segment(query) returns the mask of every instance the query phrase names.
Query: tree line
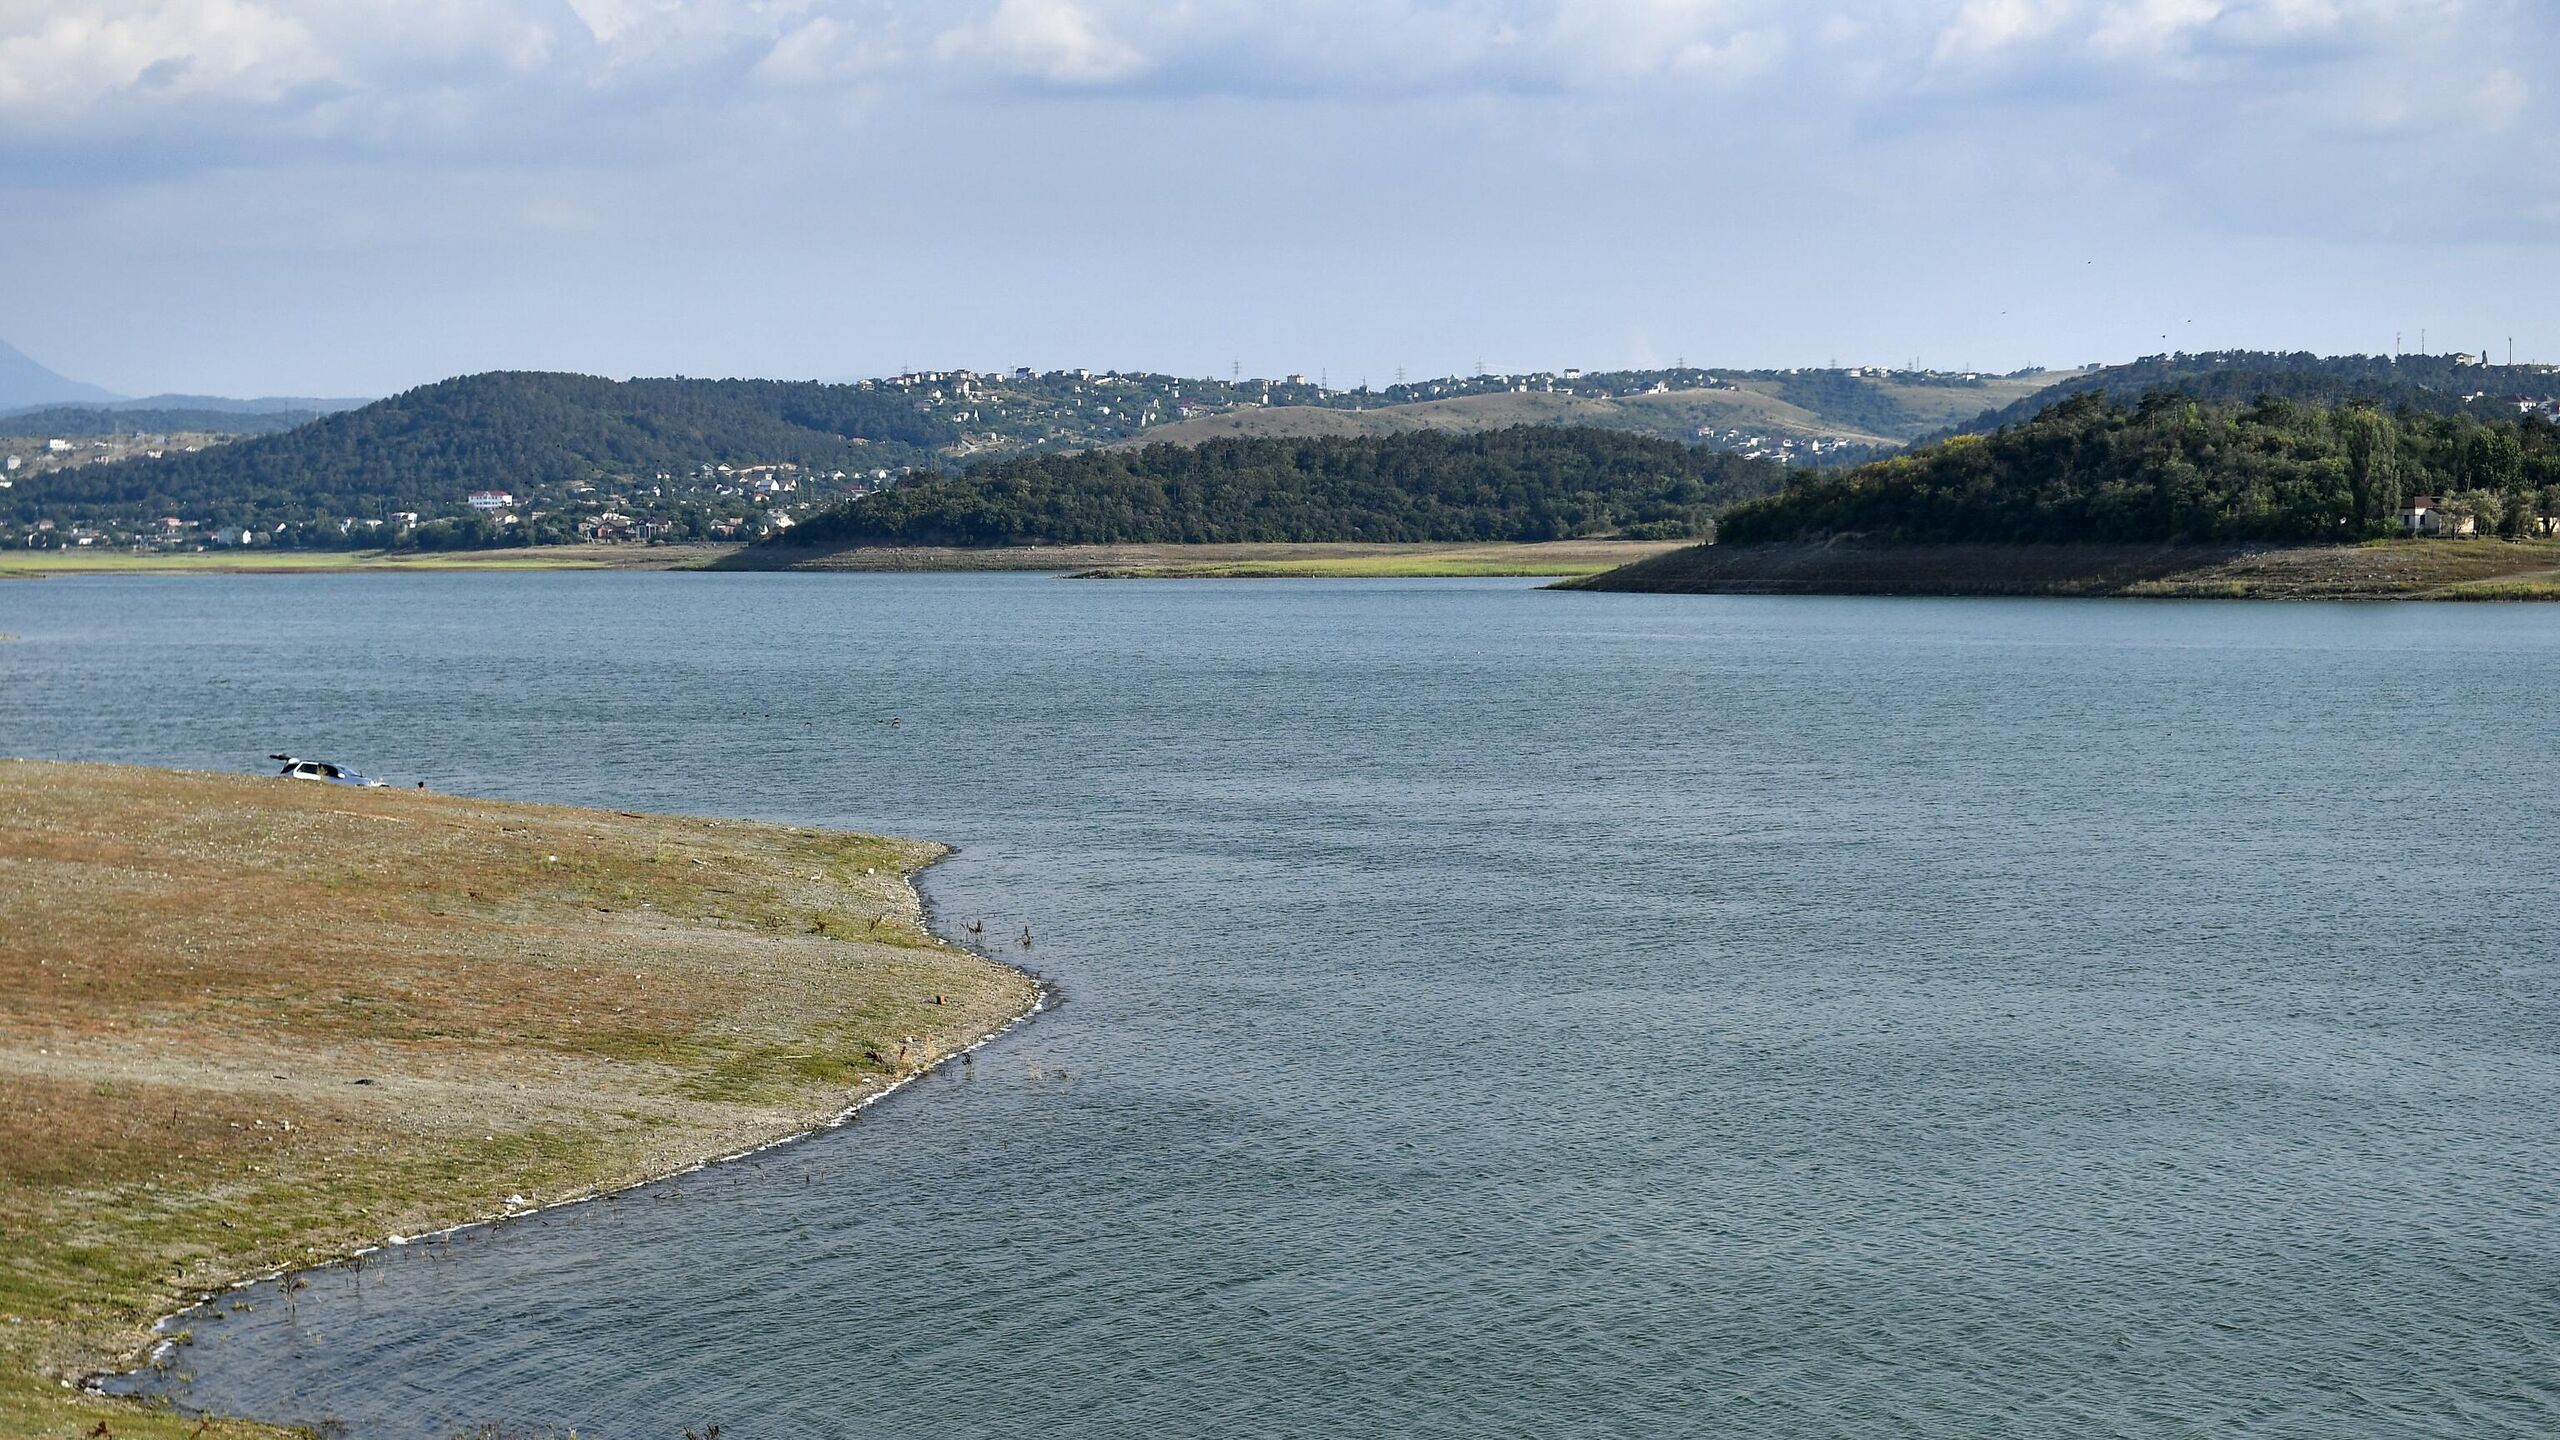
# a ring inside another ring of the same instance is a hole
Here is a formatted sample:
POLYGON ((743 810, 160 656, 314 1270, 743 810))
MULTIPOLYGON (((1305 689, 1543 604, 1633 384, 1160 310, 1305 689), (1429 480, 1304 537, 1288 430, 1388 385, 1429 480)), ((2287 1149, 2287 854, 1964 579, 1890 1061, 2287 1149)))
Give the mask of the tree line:
POLYGON ((2172 390, 2212 404, 2244 405, 2266 395, 2321 406, 2360 403, 2388 410, 2489 417, 2512 412, 2509 401, 2520 395, 2547 397, 2560 392, 2560 379, 2538 367, 2481 364, 2473 357, 2416 354, 2323 356, 2308 352, 2221 351, 2163 354, 2091 370, 1945 432, 1986 433, 2025 421, 2072 394, 2099 392, 2129 403, 2155 391, 2172 390))
POLYGON ((816 516, 766 544, 995 546, 1126 543, 1537 541, 1604 534, 1673 539, 1706 533, 1727 503, 1775 490, 1785 472, 1773 464, 1623 432, 1577 427, 1526 426, 1494 431, 1296 439, 1224 438, 1192 446, 1160 445, 993 461, 956 476, 915 480, 816 516))
POLYGON ((2483 534, 2535 534, 2546 516, 2560 515, 2560 429, 2538 413, 2509 418, 2385 409, 2372 403, 2304 404, 2272 394, 2238 406, 2160 390, 2125 406, 2094 390, 2069 397, 2024 422, 1984 435, 1967 435, 1834 475, 1798 478, 1784 492, 1734 508, 1720 521, 1720 539, 1743 544, 1853 534, 1900 542, 2001 542, 2344 541, 2396 533, 2404 503, 2421 494, 2439 498, 2441 510, 2471 516, 2483 534))

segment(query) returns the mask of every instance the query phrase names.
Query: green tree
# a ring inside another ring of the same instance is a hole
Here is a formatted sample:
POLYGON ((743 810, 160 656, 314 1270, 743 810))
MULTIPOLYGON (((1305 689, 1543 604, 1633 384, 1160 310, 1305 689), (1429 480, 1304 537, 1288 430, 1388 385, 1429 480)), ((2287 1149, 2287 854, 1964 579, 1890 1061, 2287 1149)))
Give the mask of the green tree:
POLYGON ((2339 425, 2345 441, 2356 514, 2369 522, 2388 522, 2396 516, 2401 504, 2397 459, 2398 425, 2370 405, 2355 405, 2340 414, 2339 425))

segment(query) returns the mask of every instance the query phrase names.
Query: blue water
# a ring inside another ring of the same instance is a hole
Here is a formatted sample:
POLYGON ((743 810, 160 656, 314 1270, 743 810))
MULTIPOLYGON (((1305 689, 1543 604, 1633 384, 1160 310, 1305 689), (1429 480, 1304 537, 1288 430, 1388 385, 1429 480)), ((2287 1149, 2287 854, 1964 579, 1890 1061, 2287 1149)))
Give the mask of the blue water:
POLYGON ((2559 609, 1584 596, 1507 582, 1071 583, 1042 577, 557 575, 58 580, 1 588, 0 752, 241 768, 286 747, 460 792, 806 821, 940 837, 964 847, 927 885, 943 915, 1034 927, 1063 1007, 843 1131, 680 1182, 315 1279, 298 1300, 196 1328, 181 1403, 427 1440, 490 1421, 607 1436, 1134 1436, 2544 1436, 2560 1428, 2559 609))

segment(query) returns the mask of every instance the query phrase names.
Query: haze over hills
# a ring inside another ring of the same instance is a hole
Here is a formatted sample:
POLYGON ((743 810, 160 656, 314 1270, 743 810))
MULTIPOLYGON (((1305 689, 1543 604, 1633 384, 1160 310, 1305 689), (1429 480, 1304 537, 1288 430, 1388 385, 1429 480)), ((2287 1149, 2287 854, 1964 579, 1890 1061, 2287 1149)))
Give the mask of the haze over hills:
POLYGON ((4 341, 0 341, 0 411, 30 406, 66 403, 111 402, 119 398, 105 389, 59 375, 4 341))

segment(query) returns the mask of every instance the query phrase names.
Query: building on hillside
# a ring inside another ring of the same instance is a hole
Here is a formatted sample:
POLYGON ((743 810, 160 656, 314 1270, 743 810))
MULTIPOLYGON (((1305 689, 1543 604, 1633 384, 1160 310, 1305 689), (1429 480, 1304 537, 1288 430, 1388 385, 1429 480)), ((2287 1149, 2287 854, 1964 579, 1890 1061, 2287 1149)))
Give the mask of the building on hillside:
POLYGON ((2399 520, 2406 533, 2415 536, 2469 536, 2476 533, 2476 522, 2473 516, 2447 511, 2437 497, 2423 495, 2409 498, 2399 511, 2399 520))
POLYGON ((506 509, 514 503, 514 498, 510 492, 488 490, 471 492, 467 498, 468 507, 479 511, 488 512, 506 509))

